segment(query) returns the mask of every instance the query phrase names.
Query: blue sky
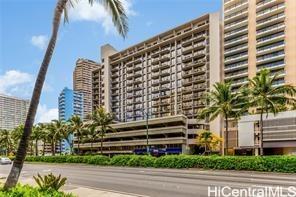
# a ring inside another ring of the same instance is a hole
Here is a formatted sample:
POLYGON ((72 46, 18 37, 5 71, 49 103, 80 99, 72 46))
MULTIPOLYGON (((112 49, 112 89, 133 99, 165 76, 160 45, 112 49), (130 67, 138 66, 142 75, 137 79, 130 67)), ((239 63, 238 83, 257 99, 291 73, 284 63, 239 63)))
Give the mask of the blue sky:
MULTIPOLYGON (((119 50, 123 49, 131 45, 186 22, 209 12, 215 12, 221 10, 221 0, 124 0, 124 5, 127 10, 129 19, 129 29, 128 37, 124 40, 116 34, 113 28, 109 17, 99 4, 96 4, 92 7, 87 6, 86 0, 80 0, 80 2, 74 9, 70 11, 70 24, 61 25, 58 41, 56 47, 48 72, 45 85, 37 115, 37 121, 45 122, 57 117, 57 97, 61 90, 66 86, 72 88, 72 74, 76 59, 80 57, 99 61, 100 46, 104 44, 109 43, 119 50)), ((7 94, 24 98, 30 98, 35 78, 44 54, 44 49, 50 36, 53 10, 57 0, 0 0, 0 93, 7 94)))

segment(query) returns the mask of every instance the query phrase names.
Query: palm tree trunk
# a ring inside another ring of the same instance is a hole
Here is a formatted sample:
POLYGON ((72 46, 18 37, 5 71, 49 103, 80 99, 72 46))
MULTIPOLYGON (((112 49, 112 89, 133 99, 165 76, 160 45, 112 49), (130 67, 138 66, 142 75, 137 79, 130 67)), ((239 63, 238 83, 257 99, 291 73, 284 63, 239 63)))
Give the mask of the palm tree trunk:
POLYGON ((62 140, 60 140, 60 155, 62 155, 62 140))
POLYGON ((52 156, 55 156, 55 145, 53 140, 51 143, 51 146, 52 156))
POLYGON ((38 139, 36 139, 35 142, 35 153, 36 151, 35 155, 38 156, 38 139))
POLYGON ((59 0, 56 5, 54 14, 52 34, 42 63, 36 80, 30 104, 28 111, 27 117, 25 122, 24 131, 22 135, 14 162, 9 175, 4 185, 4 189, 8 189, 13 187, 17 184, 23 165, 26 156, 28 143, 32 130, 33 124, 35 119, 37 108, 39 104, 40 97, 45 79, 47 71, 55 46, 57 38, 59 28, 62 14, 68 0, 59 0))
POLYGON ((43 150, 42 154, 44 157, 45 153, 45 138, 43 141, 43 150))
POLYGON ((93 140, 91 140, 91 156, 93 152, 93 140))
POLYGON ((228 135, 229 137, 228 130, 228 116, 225 116, 225 122, 226 120, 225 125, 225 147, 224 154, 227 155, 228 155, 228 135))
POLYGON ((77 153, 80 154, 80 138, 81 137, 77 136, 77 141, 78 149, 77 153))
POLYGON ((263 142, 263 110, 261 110, 260 115, 260 121, 259 125, 260 129, 260 145, 259 143, 260 151, 260 156, 263 156, 264 155, 263 142))
POLYGON ((101 136, 101 155, 103 155, 103 133, 101 136))

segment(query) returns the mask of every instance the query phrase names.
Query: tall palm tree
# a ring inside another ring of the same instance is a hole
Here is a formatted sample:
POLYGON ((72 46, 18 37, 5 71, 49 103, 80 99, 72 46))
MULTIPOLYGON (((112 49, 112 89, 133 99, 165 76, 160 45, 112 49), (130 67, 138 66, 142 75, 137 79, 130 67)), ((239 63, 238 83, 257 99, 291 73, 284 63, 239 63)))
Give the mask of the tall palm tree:
POLYGON ((60 132, 61 137, 67 142, 70 148, 70 154, 72 154, 73 150, 73 140, 71 138, 73 134, 73 130, 71 129, 71 125, 68 124, 70 123, 65 123, 63 127, 60 132))
POLYGON ((209 118, 209 121, 213 121, 215 119, 220 115, 225 119, 225 143, 224 154, 228 156, 228 141, 229 127, 228 123, 230 118, 236 118, 240 116, 240 115, 244 110, 244 108, 242 108, 242 98, 240 93, 238 92, 233 92, 231 87, 231 83, 217 83, 212 87, 215 88, 211 91, 205 94, 205 98, 209 106, 205 108, 198 112, 197 117, 198 115, 198 119, 204 119, 209 118))
POLYGON ((61 156, 62 153, 62 145, 63 135, 63 131, 65 128, 65 122, 61 120, 54 120, 52 121, 55 128, 55 140, 59 142, 59 150, 61 156))
POLYGON ((11 135, 13 142, 15 148, 17 148, 18 145, 22 135, 24 129, 24 125, 20 124, 22 125, 20 125, 12 130, 11 135))
POLYGON ((103 107, 99 107, 91 114, 92 126, 98 129, 98 133, 100 137, 101 149, 101 154, 103 154, 103 140, 105 135, 108 129, 109 130, 114 131, 114 130, 110 125, 113 121, 114 118, 112 114, 111 113, 107 113, 105 109, 103 107))
POLYGON ((77 147, 78 145, 77 150, 78 154, 80 154, 80 145, 82 137, 84 133, 84 129, 85 125, 84 125, 82 120, 79 115, 75 115, 71 117, 69 121, 70 121, 71 126, 70 126, 74 134, 75 132, 77 139, 77 147))
POLYGON ((86 126, 86 131, 85 133, 88 141, 90 141, 91 145, 91 155, 93 152, 93 143, 97 141, 98 139, 99 141, 100 136, 98 132, 97 128, 95 124, 89 124, 87 125, 86 126))
POLYGON ((44 157, 45 153, 45 148, 46 144, 49 140, 48 137, 49 139, 48 135, 49 131, 48 129, 48 125, 43 123, 38 123, 38 125, 40 128, 41 134, 40 139, 42 140, 43 146, 42 154, 44 157))
POLYGON ((5 148, 6 152, 6 157, 11 151, 11 149, 13 144, 11 136, 11 132, 9 130, 5 129, 4 129, 0 131, 0 144, 5 148))
POLYGON ((265 112, 267 117, 270 112, 275 115, 283 109, 286 105, 294 106, 296 103, 295 94, 296 96, 296 88, 290 85, 285 85, 275 86, 274 84, 279 75, 276 74, 271 76, 269 70, 263 68, 253 79, 249 79, 249 85, 247 90, 248 94, 248 98, 250 106, 256 108, 260 115, 259 126, 260 132, 260 136, 259 138, 260 142, 259 147, 260 145, 260 155, 264 155, 263 146, 263 115, 265 112))
MULTIPOLYGON (((25 123, 24 131, 20 142, 14 162, 9 175, 6 181, 4 188, 8 189, 15 186, 18 180, 21 171, 23 166, 24 160, 26 156, 28 142, 31 134, 33 125, 43 86, 48 68, 55 46, 57 38, 62 15, 64 12, 64 17, 66 22, 68 21, 67 8, 74 5, 74 0, 58 0, 55 8, 53 21, 52 28, 52 34, 39 71, 35 84, 27 116, 25 123)), ((123 6, 120 0, 98 0, 106 9, 112 17, 112 21, 119 33, 121 35, 125 38, 128 30, 127 21, 127 17, 123 6)), ((95 0, 89 0, 89 3, 92 5, 95 0)))
POLYGON ((54 122, 51 122, 51 123, 47 125, 47 131, 48 129, 47 135, 47 139, 50 143, 51 147, 52 156, 55 156, 56 151, 56 147, 57 135, 58 135, 56 126, 54 122))
POLYGON ((35 141, 35 154, 37 157, 39 153, 37 152, 39 151, 38 148, 38 141, 41 140, 42 136, 42 126, 41 128, 39 124, 38 124, 34 126, 33 129, 31 138, 35 141))

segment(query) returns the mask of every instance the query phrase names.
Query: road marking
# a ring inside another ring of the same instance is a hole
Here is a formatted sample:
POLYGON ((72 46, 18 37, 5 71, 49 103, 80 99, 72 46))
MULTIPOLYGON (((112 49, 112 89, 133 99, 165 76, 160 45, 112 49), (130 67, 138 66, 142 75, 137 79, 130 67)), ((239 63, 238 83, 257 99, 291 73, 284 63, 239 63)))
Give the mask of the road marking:
POLYGON ((70 184, 67 184, 73 186, 78 187, 92 189, 97 190, 116 193, 127 195, 130 195, 140 197, 149 197, 151 196, 144 195, 133 193, 124 192, 120 191, 113 190, 101 188, 88 186, 84 186, 75 184, 68 183, 70 184))

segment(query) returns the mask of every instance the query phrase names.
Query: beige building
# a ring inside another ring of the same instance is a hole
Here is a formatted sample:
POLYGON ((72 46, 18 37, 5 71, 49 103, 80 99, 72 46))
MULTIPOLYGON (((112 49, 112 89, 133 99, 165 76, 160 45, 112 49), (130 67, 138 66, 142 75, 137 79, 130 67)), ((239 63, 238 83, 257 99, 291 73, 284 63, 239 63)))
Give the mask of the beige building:
MULTIPOLYGON (((183 153, 189 146, 188 140, 194 140, 197 129, 202 128, 208 128, 220 134, 221 125, 219 120, 209 123, 197 123, 196 120, 197 111, 209 105, 203 101, 202 97, 205 92, 209 91, 213 84, 221 80, 220 33, 220 13, 214 13, 205 15, 123 50, 119 52, 108 44, 101 47, 101 68, 93 71, 93 106, 104 106, 108 112, 112 112, 115 116, 116 121, 125 123, 117 123, 125 126, 113 134, 109 134, 105 139, 106 144, 110 143, 110 147, 108 144, 108 151, 130 151, 134 149, 143 149, 146 134, 145 131, 146 117, 148 116, 149 129, 156 132, 148 135, 154 147, 172 147, 181 148, 183 153), (176 119, 181 116, 185 120, 170 123, 172 127, 180 125, 184 126, 180 130, 169 129, 167 121, 171 118, 176 119), (120 144, 124 147, 117 149, 113 147, 111 141, 119 141, 116 146, 120 144), (178 142, 167 138, 181 137, 178 142), (189 128, 195 128, 194 133, 188 134, 189 128), (139 124, 138 129, 128 125, 139 124), (123 133, 131 133, 130 135, 122 137, 123 133), (158 124, 152 125, 153 121, 158 121, 158 124), (132 136, 133 133, 138 133, 136 136, 132 136), (191 122, 190 126, 186 123, 191 122), (112 138, 107 137, 112 135, 112 138), (140 131, 133 131, 135 129, 140 131)), ((117 124, 113 126, 117 129, 117 124)))
MULTIPOLYGON (((223 32, 224 58, 224 81, 232 81, 234 91, 246 84, 248 78, 253 78, 261 69, 266 68, 271 70, 272 74, 278 73, 278 77, 274 84, 275 85, 287 84, 296 85, 296 38, 296 0, 224 0, 223 5, 223 14, 224 28, 223 32)), ((237 122, 230 122, 230 147, 237 147, 239 142, 237 132, 237 122)))
POLYGON ((21 124, 24 124, 29 106, 30 101, 28 100, 18 98, 0 94, 0 129, 13 129, 21 124))
POLYGON ((224 76, 225 81, 232 81, 235 90, 247 82, 247 78, 251 78, 255 76, 257 72, 264 68, 270 69, 272 73, 278 73, 279 76, 274 85, 287 84, 291 84, 296 85, 296 38, 296 0, 224 0, 224 76))
MULTIPOLYGON (((279 154, 291 154, 296 155, 296 111, 287 111, 285 112, 281 112, 275 116, 272 113, 267 116, 264 113, 263 120, 263 141, 264 153, 272 155, 279 154)), ((242 153, 245 152, 249 152, 249 154, 258 154, 259 142, 258 138, 260 134, 259 123, 260 115, 250 115, 241 117, 238 123, 238 137, 239 135, 237 151, 242 153)))
POLYGON ((73 73, 73 87, 74 91, 79 91, 77 92, 83 93, 83 114, 84 120, 92 111, 92 71, 100 67, 101 66, 97 63, 93 61, 85 59, 78 59, 76 63, 76 65, 75 69, 73 73))

